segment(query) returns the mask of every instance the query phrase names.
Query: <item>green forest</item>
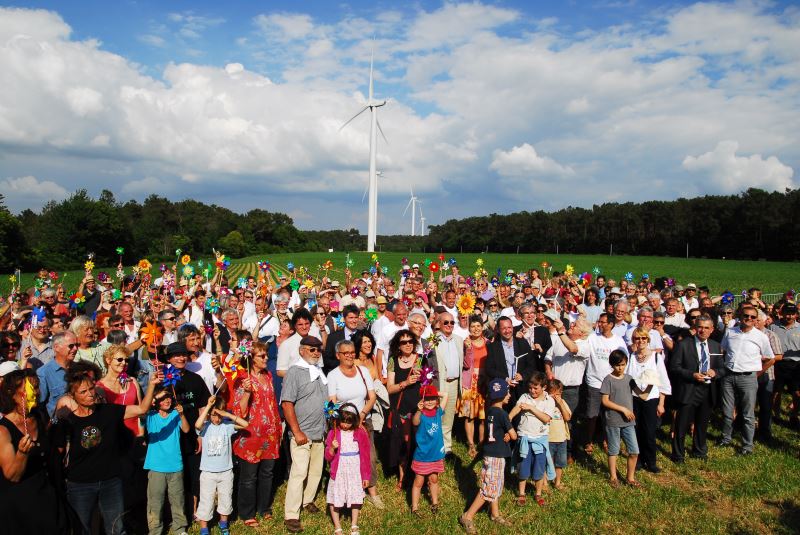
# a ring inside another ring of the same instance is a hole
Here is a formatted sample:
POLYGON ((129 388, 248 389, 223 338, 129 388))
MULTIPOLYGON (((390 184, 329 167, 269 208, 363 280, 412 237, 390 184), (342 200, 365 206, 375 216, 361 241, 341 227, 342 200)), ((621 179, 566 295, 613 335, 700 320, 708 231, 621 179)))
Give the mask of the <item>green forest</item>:
MULTIPOLYGON (((440 225, 430 225, 428 236, 378 236, 378 245, 382 251, 525 252, 579 254, 609 254, 613 245, 613 254, 684 257, 688 245, 691 257, 785 260, 798 260, 800 248, 798 217, 800 210, 800 189, 777 192, 750 189, 740 194, 636 203, 606 203, 587 208, 568 207, 554 212, 522 212, 504 215, 495 214, 448 221, 440 225)), ((28 209, 18 214, 11 213, 0 200, 0 271, 8 272, 18 267, 26 271, 44 265, 66 269, 79 267, 91 251, 99 265, 115 265, 119 259, 114 249, 124 247, 123 261, 126 265, 145 257, 155 261, 171 258, 175 249, 209 255, 213 247, 232 257, 285 252, 338 250, 353 251, 364 249, 366 239, 356 229, 300 231, 288 215, 256 209, 240 214, 223 207, 190 200, 173 201, 154 194, 143 201, 120 202, 106 189, 95 199, 82 189, 62 201, 50 201, 38 213, 28 209)))

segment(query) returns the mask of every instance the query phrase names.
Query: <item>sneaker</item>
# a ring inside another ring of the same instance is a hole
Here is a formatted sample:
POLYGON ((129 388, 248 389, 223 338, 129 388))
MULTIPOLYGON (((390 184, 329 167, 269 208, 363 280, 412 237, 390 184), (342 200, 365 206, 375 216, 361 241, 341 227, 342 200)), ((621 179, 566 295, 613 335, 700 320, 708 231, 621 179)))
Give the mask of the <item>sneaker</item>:
POLYGON ((384 510, 385 509, 385 505, 382 499, 379 495, 371 496, 368 495, 366 498, 373 506, 380 510, 384 510))
POLYGON ((304 531, 304 529, 299 519, 287 519, 283 522, 288 532, 293 533, 300 533, 304 531))
POLYGON ((728 439, 722 439, 717 442, 717 446, 722 447, 732 447, 732 441, 728 439))

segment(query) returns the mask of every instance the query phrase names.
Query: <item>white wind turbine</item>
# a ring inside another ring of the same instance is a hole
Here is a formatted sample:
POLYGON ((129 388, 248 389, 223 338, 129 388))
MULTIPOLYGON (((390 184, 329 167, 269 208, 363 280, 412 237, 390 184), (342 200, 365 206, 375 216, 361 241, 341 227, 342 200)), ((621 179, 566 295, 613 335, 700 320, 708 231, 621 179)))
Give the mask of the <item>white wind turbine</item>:
POLYGON ((368 100, 366 105, 340 127, 340 131, 363 112, 369 109, 371 113, 370 132, 370 150, 369 173, 368 231, 367 252, 374 252, 377 232, 377 175, 376 166, 377 144, 377 133, 379 130, 386 141, 386 139, 381 127, 377 119, 377 108, 386 104, 386 101, 376 101, 373 97, 373 72, 374 48, 370 60, 369 89, 368 100))
POLYGON ((413 187, 411 187, 411 197, 402 215, 403 215, 404 217, 410 206, 411 210, 411 236, 415 236, 416 224, 416 213, 418 200, 413 191, 413 187))
POLYGON ((426 219, 423 214, 422 207, 423 202, 419 201, 418 202, 419 206, 420 204, 420 212, 421 236, 425 236, 425 229, 426 231, 425 225, 426 219))
MULTIPOLYGON (((369 182, 368 182, 363 193, 362 198, 362 204, 363 204, 369 191, 369 182)), ((385 178, 385 174, 381 171, 376 171, 376 175, 380 178, 385 178)))

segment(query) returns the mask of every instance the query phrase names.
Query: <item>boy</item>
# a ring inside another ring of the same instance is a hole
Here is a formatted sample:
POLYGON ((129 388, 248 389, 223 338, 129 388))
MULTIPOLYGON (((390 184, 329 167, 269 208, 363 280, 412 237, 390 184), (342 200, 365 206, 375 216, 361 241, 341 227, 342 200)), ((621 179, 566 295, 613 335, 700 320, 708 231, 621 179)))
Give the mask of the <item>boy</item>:
POLYGON ((571 420, 572 414, 566 402, 562 397, 563 389, 563 384, 557 379, 552 379, 549 383, 548 392, 555 402, 555 411, 550 422, 549 431, 549 446, 550 452, 555 468, 556 477, 554 483, 555 488, 559 490, 563 489, 562 479, 563 469, 568 465, 568 441, 570 437, 568 423, 571 420))
POLYGON ((217 499, 217 509, 220 515, 219 527, 222 535, 229 535, 228 517, 232 511, 232 499, 234 478, 231 445, 231 437, 238 430, 248 427, 249 423, 245 420, 225 411, 226 400, 222 397, 211 396, 206 406, 201 412, 195 426, 202 441, 200 488, 200 498, 195 516, 201 525, 200 535, 209 535, 208 522, 212 519, 215 495, 217 499))
POLYGON ((538 505, 543 506, 545 502, 542 496, 543 490, 546 482, 545 475, 547 460, 549 432, 549 424, 555 411, 555 403, 545 390, 547 380, 544 373, 538 372, 532 375, 527 384, 528 392, 519 397, 516 405, 509 414, 509 418, 513 420, 517 414, 521 414, 517 430, 520 458, 517 503, 522 506, 526 503, 525 492, 526 482, 532 476, 535 483, 535 499, 538 505))
POLYGON ((511 457, 511 450, 509 442, 517 439, 517 435, 506 412, 501 408, 511 399, 506 380, 497 378, 491 381, 488 386, 488 398, 491 404, 485 413, 485 420, 487 441, 483 449, 484 458, 481 473, 481 488, 469 509, 459 518, 459 522, 469 535, 476 535, 478 531, 473 522, 474 516, 486 502, 490 502, 490 517, 496 523, 502 526, 511 527, 512 523, 500 515, 499 500, 503 490, 505 464, 506 458, 511 457))
POLYGON ((613 350, 609 356, 609 363, 612 368, 612 373, 605 377, 601 386, 602 404, 605 409, 606 429, 608 445, 608 463, 610 475, 610 485, 614 488, 620 487, 616 468, 620 447, 620 438, 624 439, 628 453, 627 468, 627 482, 630 486, 640 488, 641 484, 635 480, 635 472, 639 451, 635 431, 635 417, 633 411, 633 391, 642 399, 647 399, 649 392, 653 389, 651 384, 644 391, 639 388, 631 376, 625 373, 628 357, 622 350, 613 350))
POLYGON ((147 494, 147 521, 150 535, 161 535, 163 531, 161 512, 163 507, 165 492, 168 496, 172 519, 171 532, 182 533, 187 530, 188 524, 184 511, 183 462, 180 447, 180 432, 189 433, 190 427, 181 404, 175 404, 173 412, 173 399, 165 387, 159 386, 154 397, 154 410, 148 412, 145 420, 147 429, 148 443, 144 468, 149 471, 147 494))

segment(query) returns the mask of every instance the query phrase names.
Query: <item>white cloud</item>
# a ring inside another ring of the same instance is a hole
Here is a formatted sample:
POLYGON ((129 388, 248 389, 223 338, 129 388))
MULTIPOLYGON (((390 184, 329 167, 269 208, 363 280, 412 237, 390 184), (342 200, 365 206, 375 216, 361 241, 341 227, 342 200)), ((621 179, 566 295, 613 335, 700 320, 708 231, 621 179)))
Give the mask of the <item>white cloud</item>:
POLYGON ((686 156, 682 165, 688 171, 706 174, 714 184, 715 188, 708 188, 707 191, 721 191, 729 193, 734 193, 752 187, 768 190, 782 191, 786 188, 791 188, 795 187, 792 179, 794 172, 792 168, 782 163, 774 156, 770 156, 765 159, 759 154, 754 154, 750 156, 737 156, 739 145, 736 141, 726 140, 718 143, 713 151, 707 152, 698 156, 686 156))
POLYGON ((282 41, 288 41, 302 39, 309 35, 314 30, 314 25, 311 17, 305 14, 279 13, 268 15, 262 14, 255 17, 255 22, 268 39, 282 41))
POLYGON ((162 37, 157 35, 151 34, 145 34, 138 37, 139 40, 144 43, 152 46, 160 48, 166 46, 166 40, 162 37))
POLYGON ((453 45, 469 41, 476 33, 493 29, 516 20, 520 14, 513 10, 484 5, 479 3, 446 3, 443 7, 436 11, 428 13, 423 12, 418 15, 409 29, 406 42, 399 48, 410 50, 430 49, 445 45, 453 45))
POLYGON ((53 200, 57 201, 66 198, 68 194, 67 190, 54 182, 47 180, 39 181, 35 176, 24 176, 20 177, 10 177, 0 180, 0 192, 4 194, 6 206, 19 210, 26 208, 38 209, 43 204, 49 201, 53 200))
POLYGON ((551 158, 539 155, 532 145, 525 143, 508 151, 498 150, 493 151, 493 160, 488 168, 503 176, 568 176, 576 174, 571 167, 560 164, 551 158))

